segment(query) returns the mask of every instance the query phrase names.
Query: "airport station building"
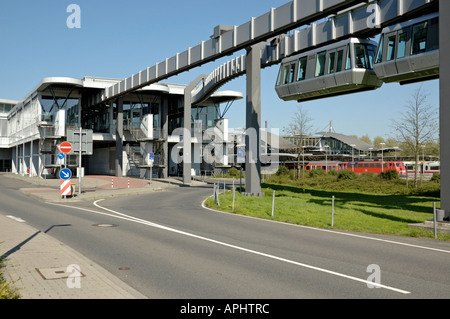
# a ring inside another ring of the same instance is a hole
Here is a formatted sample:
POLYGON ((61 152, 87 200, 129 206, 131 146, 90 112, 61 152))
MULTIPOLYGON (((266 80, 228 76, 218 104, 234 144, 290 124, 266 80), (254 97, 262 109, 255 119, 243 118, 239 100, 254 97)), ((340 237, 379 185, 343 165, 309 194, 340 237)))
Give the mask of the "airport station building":
MULTIPOLYGON (((22 101, 0 100, 0 171, 9 171, 17 174, 46 177, 55 176, 60 168, 64 166, 72 169, 74 173, 114 175, 119 176, 148 176, 165 178, 170 175, 179 175, 180 164, 173 160, 171 153, 180 154, 179 146, 181 137, 175 134, 177 128, 182 128, 184 124, 184 105, 185 85, 162 83, 155 83, 124 95, 118 100, 95 104, 91 102, 106 88, 119 82, 121 80, 92 77, 85 77, 81 79, 58 77, 56 78, 44 78, 22 101), (59 145, 66 140, 72 143, 73 150, 63 157, 59 145)), ((221 130, 226 130, 227 122, 220 118, 218 110, 221 103, 229 103, 243 97, 243 93, 232 91, 217 91, 200 104, 192 107, 192 126, 201 122, 201 130, 222 125, 221 130)), ((193 174, 200 175, 205 170, 213 170, 215 163, 192 163, 193 174)))

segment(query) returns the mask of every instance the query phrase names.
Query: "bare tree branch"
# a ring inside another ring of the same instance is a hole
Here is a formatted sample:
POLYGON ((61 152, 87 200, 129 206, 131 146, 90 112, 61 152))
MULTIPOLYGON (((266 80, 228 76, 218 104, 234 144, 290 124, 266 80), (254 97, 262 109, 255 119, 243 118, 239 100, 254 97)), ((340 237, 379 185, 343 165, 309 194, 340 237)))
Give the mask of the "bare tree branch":
POLYGON ((420 86, 411 96, 404 107, 405 110, 399 120, 392 120, 392 125, 396 133, 396 139, 408 146, 413 152, 415 156, 415 187, 417 187, 417 179, 419 156, 421 147, 427 143, 433 141, 438 130, 439 123, 438 121, 437 110, 427 102, 427 94, 422 91, 420 86))

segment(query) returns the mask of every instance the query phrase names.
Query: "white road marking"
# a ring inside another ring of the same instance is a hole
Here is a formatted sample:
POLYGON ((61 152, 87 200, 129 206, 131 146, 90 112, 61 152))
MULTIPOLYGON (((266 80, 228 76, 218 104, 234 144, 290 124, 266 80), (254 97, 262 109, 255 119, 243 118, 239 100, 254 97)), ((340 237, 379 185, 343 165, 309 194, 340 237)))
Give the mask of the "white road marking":
POLYGON ((370 285, 403 294, 410 294, 410 292, 390 286, 384 285, 363 279, 314 266, 279 257, 257 251, 234 245, 197 235, 154 223, 118 212, 101 206, 97 204, 98 202, 104 200, 101 199, 94 202, 94 206, 112 213, 111 214, 100 212, 89 209, 53 203, 49 203, 49 204, 72 208, 86 211, 98 214, 109 216, 134 222, 157 228, 190 237, 209 242, 219 245, 231 248, 253 254, 291 264, 340 277, 370 285))
POLYGON ((360 238, 388 243, 416 248, 446 253, 450 254, 450 250, 446 250, 437 248, 430 247, 411 244, 395 241, 378 238, 342 232, 334 230, 318 228, 314 227, 294 224, 273 220, 264 219, 256 217, 237 214, 234 214, 227 212, 216 210, 208 207, 204 204, 206 200, 202 203, 202 207, 208 210, 220 213, 227 214, 244 218, 256 219, 262 221, 276 223, 296 227, 308 229, 325 232, 348 236, 353 237, 360 238))
POLYGON ((5 216, 7 217, 14 220, 18 222, 25 223, 26 221, 18 217, 10 215, 5 216))

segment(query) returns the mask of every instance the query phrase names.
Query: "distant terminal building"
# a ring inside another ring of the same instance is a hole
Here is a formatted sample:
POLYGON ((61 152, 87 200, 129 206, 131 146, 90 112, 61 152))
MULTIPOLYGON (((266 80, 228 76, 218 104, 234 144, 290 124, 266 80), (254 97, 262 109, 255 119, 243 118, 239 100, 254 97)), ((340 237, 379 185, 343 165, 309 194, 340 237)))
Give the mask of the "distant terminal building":
MULTIPOLYGON (((179 174, 180 166, 169 156, 180 141, 180 136, 172 134, 178 128, 182 128, 185 120, 183 116, 185 85, 161 83, 153 84, 124 95, 118 100, 96 104, 91 102, 105 89, 121 81, 119 80, 94 77, 85 77, 81 79, 63 77, 43 78, 21 101, 0 100, 0 170, 31 176, 55 175, 60 167, 67 166, 75 171, 78 167, 83 168, 85 174, 101 174, 121 176, 146 176, 165 177, 179 174), (61 160, 58 145, 67 140, 74 142, 74 151, 61 160), (82 153, 81 160, 77 151, 82 153)), ((199 105, 193 105, 191 123, 201 123, 200 127, 202 131, 215 126, 219 118, 218 105, 243 98, 242 92, 221 91, 213 94, 199 105)), ((213 169, 214 163, 207 166, 201 163, 193 163, 192 167, 197 175, 203 169, 213 169)))
POLYGON ((381 160, 381 157, 389 157, 393 160, 401 150, 399 147, 384 147, 378 148, 362 141, 354 137, 330 131, 331 132, 319 132, 314 135, 296 135, 284 136, 284 138, 296 146, 296 153, 301 156, 303 160, 307 161, 324 160, 326 156, 329 160, 341 161, 371 160, 381 160))

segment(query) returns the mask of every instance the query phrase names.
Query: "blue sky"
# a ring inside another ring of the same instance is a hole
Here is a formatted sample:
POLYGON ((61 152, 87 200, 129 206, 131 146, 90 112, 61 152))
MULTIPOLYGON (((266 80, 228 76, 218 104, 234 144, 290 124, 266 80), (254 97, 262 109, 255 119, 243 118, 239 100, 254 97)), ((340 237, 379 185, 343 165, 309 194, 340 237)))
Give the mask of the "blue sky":
MULTIPOLYGON (((289 0, 229 0, 225 1, 211 0, 173 0, 169 1, 137 0, 121 1, 113 0, 16 0, 0 2, 0 38, 2 46, 0 53, 0 98, 6 99, 21 100, 45 77, 60 76, 79 78, 86 76, 125 78, 210 38, 216 25, 240 25, 269 11, 271 7, 279 7, 289 0), (81 29, 69 29, 65 23, 69 15, 65 10, 73 2, 81 7, 81 29)), ((428 101, 437 111, 439 104, 439 80, 434 80, 411 85, 385 84, 379 90, 301 103, 312 119, 313 131, 326 130, 331 120, 335 131, 350 135, 369 135, 372 139, 377 136, 388 137, 393 135, 391 120, 400 117, 407 101, 419 86, 428 94, 428 101)), ((262 69, 262 126, 267 120, 269 128, 282 128, 288 126, 297 108, 298 102, 285 102, 279 99, 274 89, 278 66, 262 69)), ((169 79, 166 82, 187 84, 201 73, 209 74, 214 68, 233 57, 227 57, 169 79)), ((245 127, 245 99, 234 102, 226 116, 230 119, 230 128, 245 127)), ((245 92, 245 77, 239 77, 220 89, 245 92)))

